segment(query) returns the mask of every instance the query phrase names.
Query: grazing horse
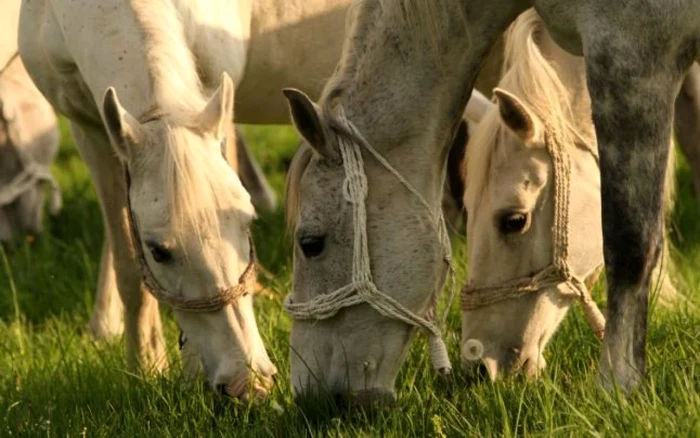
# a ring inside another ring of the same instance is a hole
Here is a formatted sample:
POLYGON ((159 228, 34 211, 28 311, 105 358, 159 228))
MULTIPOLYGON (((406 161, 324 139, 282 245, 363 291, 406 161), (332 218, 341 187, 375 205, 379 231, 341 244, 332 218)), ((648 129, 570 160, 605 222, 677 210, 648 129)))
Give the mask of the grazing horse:
POLYGON ((7 244, 15 243, 24 234, 35 237, 42 233, 46 183, 50 186, 52 191, 49 210, 51 214, 57 214, 61 207, 61 194, 57 183, 51 173, 49 168, 58 150, 59 142, 59 131, 56 117, 51 106, 36 88, 27 73, 21 61, 15 52, 0 70, 0 243, 7 244))
POLYGON ((240 54, 246 52, 249 27, 234 19, 247 4, 150 1, 84 1, 79 12, 70 1, 23 1, 20 17, 19 44, 21 56, 34 82, 55 108, 69 118, 76 145, 87 165, 98 193, 106 228, 106 243, 101 266, 99 294, 117 289, 124 306, 127 361, 132 368, 161 369, 166 365, 157 299, 172 306, 191 350, 200 358, 210 386, 234 397, 247 397, 251 386, 256 397, 266 393, 276 370, 270 361, 256 325, 250 291, 254 278, 254 252, 248 229, 255 213, 248 193, 221 153, 225 141, 235 141, 233 129, 234 85, 227 70, 240 82, 244 64, 240 54))
MULTIPOLYGON (((491 378, 513 369, 522 369, 533 377, 544 367, 543 350, 575 299, 582 300, 587 314, 596 328, 598 314, 588 289, 598 276, 603 263, 598 152, 586 82, 584 60, 560 49, 552 40, 536 12, 532 9, 520 15, 506 33, 503 77, 494 92, 497 102, 474 131, 466 155, 466 188, 464 203, 468 208, 468 282, 462 298, 463 362, 467 365, 485 364, 491 378), (563 250, 566 254, 559 267, 569 270, 570 279, 551 268, 553 260, 563 250)), ((658 263, 661 297, 668 305, 673 302, 675 291, 666 271, 658 263)), ((672 161, 667 170, 667 211, 671 211, 675 173, 672 161)))
POLYGON ((292 380, 297 393, 305 393, 326 385, 344 393, 365 381, 361 395, 373 394, 382 399, 391 399, 397 366, 403 358, 414 327, 424 327, 431 335, 431 346, 437 348, 439 333, 428 311, 441 287, 450 262, 439 217, 442 177, 450 141, 462 115, 483 59, 510 23, 525 9, 535 5, 557 44, 574 55, 584 55, 596 136, 600 153, 602 221, 608 290, 608 318, 598 372, 605 385, 616 384, 626 390, 634 388, 645 373, 645 353, 650 276, 661 250, 663 195, 674 99, 700 47, 700 4, 694 1, 636 0, 615 3, 599 0, 401 1, 358 2, 338 67, 327 84, 318 106, 299 92, 287 91, 295 124, 308 144, 297 153, 298 180, 294 290, 286 306, 296 320, 291 336, 292 349, 303 359, 292 359, 292 380))
MULTIPOLYGON (((85 52, 79 60, 75 54, 90 38, 90 31, 100 36, 107 30, 98 26, 83 26, 84 16, 74 17, 68 11, 52 13, 53 9, 59 10, 63 6, 40 1, 23 7, 26 25, 20 39, 25 42, 22 57, 36 62, 38 71, 29 71, 45 94, 54 96, 52 104, 74 121, 85 116, 82 112, 85 101, 94 102, 88 110, 94 125, 103 96, 98 88, 113 85, 120 95, 129 87, 127 69, 131 62, 141 63, 145 58, 144 53, 132 53, 127 44, 142 45, 141 38, 122 36, 129 32, 144 33, 138 29, 144 25, 137 15, 141 9, 162 9, 172 25, 183 53, 196 62, 197 76, 186 70, 179 75, 203 85, 205 91, 211 95, 223 70, 231 76, 236 89, 235 109, 237 121, 243 123, 288 123, 287 108, 278 90, 284 85, 302 86, 314 93, 318 93, 337 62, 344 35, 342 31, 346 12, 351 0, 282 1, 278 0, 228 2, 221 0, 198 2, 162 0, 151 3, 142 1, 124 2, 101 0, 87 8, 97 22, 109 21, 117 34, 103 39, 114 47, 99 56, 85 52), (98 60, 125 78, 116 84, 103 78, 84 78, 78 67, 84 65, 91 69, 98 60), (316 38, 318 34, 327 35, 323 40, 316 38), (35 29, 47 29, 39 35, 35 29), (62 22, 71 30, 61 29, 62 22), (63 77, 67 77, 66 86, 62 85, 63 77)), ((105 238, 95 308, 91 321, 91 330, 100 337, 122 334, 121 308, 114 262, 115 252, 111 239, 105 238)), ((254 203, 263 208, 273 206, 272 199, 263 184, 249 184, 248 175, 260 170, 241 161, 239 168, 244 185, 251 191, 254 203)), ((141 322, 153 320, 150 310, 133 310, 141 322)), ((149 343, 139 341, 138 356, 152 350, 149 343)), ((134 304, 137 309, 151 308, 147 298, 134 304)), ((224 149, 235 147, 235 135, 231 132, 224 149)), ((170 100, 177 100, 178 89, 168 90, 170 100)), ((121 232, 129 231, 114 219, 113 226, 121 232)), ((143 339, 159 340, 159 335, 143 335, 143 339)), ((148 52, 151 60, 158 61, 157 52, 148 52)), ((7 5, 19 8, 19 0, 7 5)), ((235 154, 227 154, 228 160, 233 160, 235 154)), ((143 327, 159 326, 149 322, 143 327)), ((238 146, 239 154, 247 151, 238 146)))

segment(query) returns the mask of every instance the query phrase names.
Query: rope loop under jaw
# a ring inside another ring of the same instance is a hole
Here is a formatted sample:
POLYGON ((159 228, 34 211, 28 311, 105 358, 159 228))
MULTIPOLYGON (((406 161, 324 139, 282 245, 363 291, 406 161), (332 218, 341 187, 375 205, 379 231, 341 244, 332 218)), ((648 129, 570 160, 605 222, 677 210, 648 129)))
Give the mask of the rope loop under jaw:
POLYGON ((342 188, 344 199, 353 206, 353 246, 352 279, 350 283, 330 293, 317 296, 307 302, 295 303, 291 294, 286 296, 284 303, 285 309, 292 318, 299 320, 319 320, 331 318, 344 308, 364 303, 369 305, 379 313, 384 316, 427 331, 432 366, 441 374, 448 374, 452 368, 447 349, 436 321, 419 316, 408 309, 393 298, 378 289, 373 280, 370 264, 370 257, 368 248, 366 199, 369 191, 360 145, 368 152, 407 189, 413 194, 427 210, 440 238, 451 286, 450 303, 454 292, 455 274, 451 259, 451 247, 440 205, 432 207, 414 186, 409 182, 375 149, 365 140, 357 129, 345 116, 342 106, 336 105, 336 117, 331 125, 338 125, 337 135, 345 176, 342 188))
MULTIPOLYGON (((526 294, 535 293, 547 288, 556 288, 562 296, 577 299, 582 305, 586 320, 599 340, 603 340, 605 329, 605 318, 593 299, 586 284, 573 273, 569 261, 569 206, 571 171, 570 157, 555 131, 547 126, 546 133, 546 148, 553 162, 554 188, 553 257, 552 263, 533 275, 490 286, 479 286, 468 284, 462 289, 461 306, 463 311, 476 310, 505 300, 516 299, 526 294)), ((597 155, 589 148, 585 148, 593 155, 597 163, 597 155)), ((466 342, 480 341, 471 339, 466 342)))

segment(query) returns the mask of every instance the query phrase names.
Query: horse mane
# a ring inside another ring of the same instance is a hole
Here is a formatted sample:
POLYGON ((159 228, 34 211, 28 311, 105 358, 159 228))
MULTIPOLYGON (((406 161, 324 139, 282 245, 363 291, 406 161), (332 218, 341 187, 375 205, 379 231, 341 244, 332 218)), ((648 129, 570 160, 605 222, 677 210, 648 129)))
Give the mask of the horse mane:
MULTIPOLYGON (((226 178, 221 177, 220 163, 203 147, 193 147, 187 136, 200 135, 198 121, 207 103, 197 68, 195 58, 187 43, 185 24, 173 1, 166 0, 131 0, 131 5, 142 34, 143 46, 157 106, 162 114, 161 121, 165 124, 168 141, 162 158, 165 171, 165 196, 170 200, 174 230, 188 232, 184 225, 189 224, 198 235, 206 227, 218 231, 218 211, 230 205, 232 193, 226 178)), ((240 191, 247 194, 241 184, 240 191)))
MULTIPOLYGON (((545 123, 546 129, 555 130, 566 147, 576 147, 576 143, 596 141, 576 128, 580 121, 575 120, 570 104, 570 92, 562 82, 555 68, 541 51, 538 43, 548 33, 541 18, 534 9, 529 9, 520 15, 504 34, 505 48, 502 78, 498 86, 518 96, 539 119, 545 123)), ((469 203, 468 208, 479 203, 489 182, 491 164, 494 154, 499 152, 499 145, 504 144, 505 136, 510 135, 499 114, 498 108, 494 105, 478 126, 467 149, 467 175, 469 179, 465 199, 469 203)))

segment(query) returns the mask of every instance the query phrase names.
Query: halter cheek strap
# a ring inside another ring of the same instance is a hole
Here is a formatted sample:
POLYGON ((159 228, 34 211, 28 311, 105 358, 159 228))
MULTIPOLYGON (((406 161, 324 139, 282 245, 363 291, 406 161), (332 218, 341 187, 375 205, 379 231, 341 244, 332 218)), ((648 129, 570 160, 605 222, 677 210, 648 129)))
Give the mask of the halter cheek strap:
MULTIPOLYGON (((605 318, 593 300, 586 284, 573 273, 569 261, 569 207, 571 168, 570 157, 555 131, 548 127, 546 137, 546 148, 553 162, 554 188, 553 254, 552 263, 532 276, 523 277, 500 284, 485 286, 467 284, 462 291, 461 302, 463 312, 477 309, 510 299, 515 299, 527 294, 539 292, 544 289, 556 288, 562 296, 575 298, 580 301, 587 321, 599 339, 603 339, 605 328, 605 318)), ((599 271, 600 265, 594 270, 599 271)), ((588 149, 597 158, 594 152, 588 149)))
POLYGON ((440 329, 435 321, 416 314, 385 293, 379 290, 374 282, 370 266, 370 257, 368 249, 366 200, 368 193, 368 185, 360 145, 369 152, 412 193, 416 196, 429 213, 431 221, 438 233, 444 253, 444 260, 448 267, 452 293, 454 293, 454 268, 452 263, 450 242, 442 213, 441 205, 432 208, 423 197, 388 161, 365 140, 357 129, 345 116, 343 109, 339 104, 337 111, 338 138, 346 177, 343 186, 344 199, 352 205, 354 234, 353 247, 352 282, 331 293, 320 295, 306 302, 294 302, 293 296, 289 295, 285 298, 284 307, 291 317, 298 320, 321 320, 331 318, 342 309, 364 303, 369 305, 383 316, 400 321, 428 332, 431 360, 434 368, 442 373, 448 373, 451 369, 451 365, 440 329))

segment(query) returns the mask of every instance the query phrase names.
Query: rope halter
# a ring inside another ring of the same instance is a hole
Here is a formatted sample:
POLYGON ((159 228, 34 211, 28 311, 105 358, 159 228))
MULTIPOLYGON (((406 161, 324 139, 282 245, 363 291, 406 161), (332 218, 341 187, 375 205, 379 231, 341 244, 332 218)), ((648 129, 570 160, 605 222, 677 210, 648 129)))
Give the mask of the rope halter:
MULTIPOLYGON (((419 316, 379 289, 374 282, 370 265, 370 257, 368 247, 366 199, 369 191, 360 145, 373 155, 377 161, 416 197, 429 213, 432 224, 437 231, 444 253, 444 260, 447 265, 451 290, 450 303, 453 297, 455 286, 455 271, 452 263, 450 242, 440 204, 436 207, 431 207, 421 194, 375 149, 366 141, 358 130, 346 117, 342 106, 337 105, 337 119, 331 123, 337 135, 345 173, 345 179, 342 187, 344 199, 352 205, 354 234, 353 245, 352 282, 330 293, 317 296, 306 302, 294 302, 292 295, 287 295, 284 302, 285 309, 292 318, 299 320, 322 320, 331 318, 342 309, 364 303, 370 306, 384 316, 427 331, 432 365, 439 373, 448 374, 452 368, 442 335, 435 319, 419 316)), ((437 300, 434 300, 434 307, 429 313, 436 314, 437 300)), ((449 309, 449 303, 445 315, 449 309)))
MULTIPOLYGON (((468 311, 477 309, 510 299, 516 299, 527 294, 536 293, 544 289, 556 288, 562 296, 577 298, 582 305, 585 317, 598 339, 603 339, 605 327, 605 318, 593 300, 586 284, 573 273, 569 261, 569 205, 571 178, 571 167, 570 156, 554 130, 547 128, 545 137, 546 149, 551 157, 553 164, 554 204, 553 239, 553 260, 551 264, 531 276, 522 277, 499 284, 487 286, 480 286, 468 284, 463 288, 461 299, 462 311, 468 311)), ((596 153, 587 146, 583 149, 590 151, 596 159, 596 153)))
MULTIPOLYGON (((197 313, 216 312, 235 302, 240 298, 251 293, 254 289, 256 278, 255 261, 256 257, 254 244, 248 231, 248 238, 250 251, 249 256, 249 262, 244 271, 240 276, 237 284, 230 287, 218 289, 215 295, 206 297, 189 299, 169 291, 160 284, 153 274, 146 259, 141 240, 137 221, 132 209, 130 197, 131 178, 127 165, 124 166, 127 200, 126 205, 130 224, 131 236, 133 240, 136 254, 142 274, 142 280, 148 291, 160 302, 168 305, 176 310, 197 313)), ((140 123, 145 124, 162 118, 165 114, 156 109, 151 109, 138 119, 140 123)), ((182 343, 185 339, 181 333, 182 343)))
MULTIPOLYGON (((40 183, 48 183, 51 189, 51 196, 49 204, 49 210, 50 214, 54 215, 58 214, 62 206, 62 197, 59 185, 50 171, 50 165, 46 165, 39 163, 28 153, 20 148, 21 139, 17 138, 17 145, 13 140, 10 134, 9 120, 2 120, 7 123, 8 133, 8 142, 16 154, 20 163, 21 171, 7 184, 0 187, 0 208, 10 204, 40 183)), ((19 52, 15 52, 9 59, 0 71, 0 77, 4 74, 13 62, 19 58, 19 52)), ((0 117, 4 118, 2 108, 3 104, 0 100, 0 117)))

